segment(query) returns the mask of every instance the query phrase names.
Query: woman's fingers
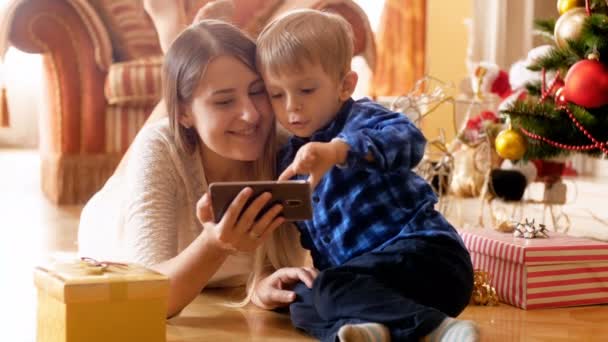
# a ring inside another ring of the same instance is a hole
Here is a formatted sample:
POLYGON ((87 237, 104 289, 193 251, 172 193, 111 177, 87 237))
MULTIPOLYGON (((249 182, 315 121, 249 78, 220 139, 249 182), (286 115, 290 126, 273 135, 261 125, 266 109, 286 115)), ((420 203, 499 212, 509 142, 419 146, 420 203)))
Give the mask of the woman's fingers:
POLYGON ((253 193, 253 189, 247 187, 242 190, 239 193, 231 203, 225 213, 221 220, 221 222, 227 227, 231 227, 235 226, 240 215, 248 200, 253 193))
POLYGON ((261 235, 260 239, 263 240, 267 239, 272 233, 282 225, 285 221, 286 220, 282 217, 276 217, 261 235))
POLYGON ((272 208, 265 213, 254 225, 249 232, 253 237, 258 238, 262 238, 270 233, 284 221, 284 219, 277 217, 283 210, 283 206, 279 204, 275 204, 272 208), (279 219, 281 220, 274 220, 279 219))
POLYGON ((268 202, 272 197, 271 193, 265 192, 257 197, 244 211, 236 224, 235 231, 239 233, 250 231, 258 215, 262 209, 268 202))
POLYGON ((205 193, 197 203, 196 207, 196 211, 197 217, 201 223, 209 222, 213 220, 213 214, 211 208, 211 202, 208 193, 205 193))

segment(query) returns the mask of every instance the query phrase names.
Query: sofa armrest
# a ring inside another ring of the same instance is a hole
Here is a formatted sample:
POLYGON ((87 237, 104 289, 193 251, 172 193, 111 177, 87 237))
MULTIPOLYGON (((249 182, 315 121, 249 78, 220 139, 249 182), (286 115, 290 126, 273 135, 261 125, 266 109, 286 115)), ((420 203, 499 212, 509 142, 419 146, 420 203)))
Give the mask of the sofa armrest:
POLYGON ((11 44, 25 52, 42 54, 45 74, 45 96, 41 115, 40 132, 40 150, 42 154, 84 154, 102 153, 104 146, 104 119, 106 103, 104 96, 104 82, 111 59, 111 48, 109 36, 98 17, 86 1, 68 0, 18 0, 9 17, 8 35, 11 44))
MULTIPOLYGON (((69 0, 62 0, 58 1, 48 1, 51 11, 46 14, 62 17, 65 14, 57 7, 58 12, 54 12, 56 8, 54 3, 65 3, 74 10, 80 19, 90 38, 93 44, 95 60, 98 65, 102 70, 106 71, 112 62, 112 56, 113 52, 110 35, 105 26, 93 7, 87 1, 69 0)), ((3 31, 15 35, 19 33, 14 33, 15 25, 15 16, 18 11, 25 11, 30 15, 39 15, 44 14, 40 8, 32 8, 32 0, 13 1, 5 11, 2 22, 5 27, 3 31)), ((13 44, 22 43, 17 48, 26 52, 33 53, 44 53, 39 45, 27 39, 20 39, 16 41, 9 38, 13 44)), ((4 55, 8 46, 3 43, 0 47, 0 54, 4 55)), ((21 23, 29 26, 33 18, 29 17, 29 23, 21 23)))

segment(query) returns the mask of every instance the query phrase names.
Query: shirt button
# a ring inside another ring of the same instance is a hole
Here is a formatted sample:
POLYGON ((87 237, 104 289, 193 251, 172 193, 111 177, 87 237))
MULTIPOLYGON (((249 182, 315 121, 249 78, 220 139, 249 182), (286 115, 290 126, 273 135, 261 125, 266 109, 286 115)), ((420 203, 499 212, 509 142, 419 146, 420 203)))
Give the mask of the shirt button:
POLYGON ((319 197, 317 196, 313 196, 313 201, 316 203, 320 202, 319 201, 319 197))
POLYGON ((329 244, 331 240, 329 236, 324 236, 322 239, 322 240, 325 244, 329 244))

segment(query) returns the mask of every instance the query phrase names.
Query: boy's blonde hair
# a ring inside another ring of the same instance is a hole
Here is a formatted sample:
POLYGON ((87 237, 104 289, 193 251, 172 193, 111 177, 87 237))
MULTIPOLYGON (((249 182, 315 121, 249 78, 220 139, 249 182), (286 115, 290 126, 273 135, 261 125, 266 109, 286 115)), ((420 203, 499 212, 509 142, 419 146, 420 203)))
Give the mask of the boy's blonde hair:
POLYGON ((257 38, 257 45, 256 62, 259 70, 263 73, 269 73, 276 76, 287 72, 291 73, 300 69, 307 63, 320 64, 327 74, 339 81, 343 78, 350 69, 353 52, 353 35, 351 26, 344 18, 336 14, 314 10, 305 9, 291 11, 279 17, 266 26, 257 38))

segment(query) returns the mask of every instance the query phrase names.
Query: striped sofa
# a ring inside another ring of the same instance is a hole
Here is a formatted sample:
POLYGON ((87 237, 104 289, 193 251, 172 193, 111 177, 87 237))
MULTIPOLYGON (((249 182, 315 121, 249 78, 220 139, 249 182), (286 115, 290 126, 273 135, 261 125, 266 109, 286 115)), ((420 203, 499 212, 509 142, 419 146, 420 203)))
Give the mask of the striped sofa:
MULTIPOLYGON (((120 159, 160 98, 162 54, 154 27, 144 10, 142 0, 13 0, 6 18, 9 43, 23 51, 43 55, 45 87, 45 94, 40 123, 41 182, 43 191, 50 200, 58 204, 74 204, 86 202, 104 183, 114 170, 120 159)), ((234 0, 236 9, 233 21, 240 27, 255 37, 269 19, 289 9, 304 7, 331 10, 340 13, 352 24, 355 34, 356 52, 366 58, 370 67, 374 65, 375 47, 372 33, 367 18, 360 8, 348 0, 234 0)), ((209 0, 185 0, 186 11, 191 17, 209 0)))

